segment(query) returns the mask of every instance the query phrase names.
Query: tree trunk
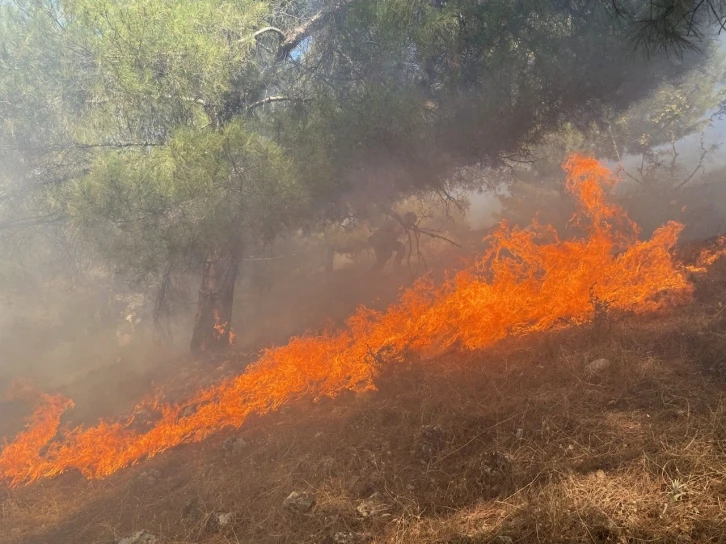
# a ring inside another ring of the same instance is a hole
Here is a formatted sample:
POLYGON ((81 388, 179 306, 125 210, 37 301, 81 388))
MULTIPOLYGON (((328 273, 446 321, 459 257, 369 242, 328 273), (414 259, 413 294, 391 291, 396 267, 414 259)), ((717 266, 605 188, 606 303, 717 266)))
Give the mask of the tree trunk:
POLYGON ((230 339, 234 290, 239 268, 241 252, 230 251, 216 255, 208 260, 204 268, 199 295, 198 305, 190 349, 194 352, 225 349, 230 343, 230 339))

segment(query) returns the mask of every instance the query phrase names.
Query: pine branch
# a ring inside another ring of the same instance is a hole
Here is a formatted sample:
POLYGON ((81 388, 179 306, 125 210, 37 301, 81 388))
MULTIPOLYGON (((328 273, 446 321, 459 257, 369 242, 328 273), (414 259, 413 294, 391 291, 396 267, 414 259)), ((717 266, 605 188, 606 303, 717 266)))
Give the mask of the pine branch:
POLYGON ((0 230, 9 230, 57 223, 63 220, 63 216, 56 214, 49 214, 44 216, 28 217, 4 221, 0 223, 0 230))

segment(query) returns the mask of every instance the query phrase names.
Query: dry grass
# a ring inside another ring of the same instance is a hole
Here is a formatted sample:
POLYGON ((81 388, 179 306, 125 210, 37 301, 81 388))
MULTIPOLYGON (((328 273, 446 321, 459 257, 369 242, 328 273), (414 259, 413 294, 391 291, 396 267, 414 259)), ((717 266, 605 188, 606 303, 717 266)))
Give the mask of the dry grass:
POLYGON ((378 392, 317 403, 301 402, 270 416, 249 421, 237 434, 223 433, 199 445, 186 446, 101 481, 87 481, 73 474, 17 490, 0 490, 0 543, 109 543, 142 529, 159 536, 159 543, 330 543, 339 542, 468 544, 514 542, 726 542, 726 309, 726 274, 716 269, 710 277, 699 281, 695 302, 668 315, 617 319, 608 329, 584 327, 506 342, 479 354, 451 354, 435 361, 391 367, 380 379, 378 392), (317 501, 311 512, 294 515, 281 506, 290 491, 310 492, 317 501), (604 356, 613 364, 599 375, 588 376, 584 364, 604 356), (364 518, 356 507, 373 495, 376 513, 364 518), (218 513, 233 513, 232 522, 222 527, 214 521, 218 513), (230 448, 229 436, 244 438, 244 443, 230 448))

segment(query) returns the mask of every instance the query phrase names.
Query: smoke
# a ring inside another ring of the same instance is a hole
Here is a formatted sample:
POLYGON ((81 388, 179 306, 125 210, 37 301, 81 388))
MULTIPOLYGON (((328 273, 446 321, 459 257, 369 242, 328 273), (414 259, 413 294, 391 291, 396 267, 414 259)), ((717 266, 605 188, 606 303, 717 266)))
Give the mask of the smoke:
POLYGON ((502 210, 502 204, 498 195, 492 192, 488 192, 470 191, 467 195, 469 202, 469 207, 466 218, 468 226, 473 230, 481 230, 489 228, 495 225, 498 221, 498 215, 502 210))

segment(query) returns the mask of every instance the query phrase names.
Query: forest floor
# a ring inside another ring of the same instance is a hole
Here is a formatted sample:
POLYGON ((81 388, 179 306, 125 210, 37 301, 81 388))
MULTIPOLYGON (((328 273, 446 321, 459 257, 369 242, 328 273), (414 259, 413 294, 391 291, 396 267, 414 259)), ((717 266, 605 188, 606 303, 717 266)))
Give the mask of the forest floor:
MULTIPOLYGON (((609 326, 583 326, 501 342, 491 349, 470 353, 451 353, 432 361, 396 365, 377 379, 378 391, 317 402, 302 401, 267 416, 251 418, 239 431, 223 431, 200 444, 179 447, 103 480, 89 481, 74 473, 15 489, 0 488, 0 542, 11 544, 110 544, 145 530, 158 544, 267 543, 435 543, 446 544, 560 542, 726 542, 726 263, 716 264, 707 277, 697 278, 695 298, 689 305, 655 315, 616 318, 609 326)), ((168 380, 179 391, 239 370, 246 363, 241 355, 239 361, 180 362, 168 380)))

